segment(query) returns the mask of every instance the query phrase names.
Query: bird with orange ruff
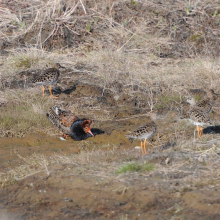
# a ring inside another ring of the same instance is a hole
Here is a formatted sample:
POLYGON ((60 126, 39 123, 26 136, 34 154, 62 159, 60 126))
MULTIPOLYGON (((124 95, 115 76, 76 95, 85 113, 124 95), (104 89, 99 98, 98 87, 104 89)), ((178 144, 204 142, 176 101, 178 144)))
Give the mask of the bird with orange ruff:
POLYGON ((49 113, 47 113, 47 116, 51 123, 62 132, 64 137, 67 138, 70 136, 73 139, 78 141, 87 139, 88 138, 94 136, 91 130, 90 126, 92 122, 92 120, 84 118, 80 119, 76 116, 70 111, 67 111, 60 108, 56 106, 54 106, 50 108, 49 113))

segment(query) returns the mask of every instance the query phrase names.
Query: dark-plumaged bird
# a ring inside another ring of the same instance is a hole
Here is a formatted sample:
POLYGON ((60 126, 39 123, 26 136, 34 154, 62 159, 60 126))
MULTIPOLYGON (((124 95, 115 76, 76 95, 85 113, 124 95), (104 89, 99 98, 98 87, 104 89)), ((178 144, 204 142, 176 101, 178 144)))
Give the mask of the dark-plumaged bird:
POLYGON ((73 139, 78 141, 88 139, 86 138, 92 137, 96 135, 104 133, 105 132, 101 130, 96 128, 91 129, 90 126, 92 122, 92 120, 85 118, 80 119, 76 116, 70 111, 67 111, 60 108, 56 106, 54 106, 50 108, 49 113, 47 113, 47 116, 53 125, 60 130, 63 134, 66 139, 69 136, 73 139))

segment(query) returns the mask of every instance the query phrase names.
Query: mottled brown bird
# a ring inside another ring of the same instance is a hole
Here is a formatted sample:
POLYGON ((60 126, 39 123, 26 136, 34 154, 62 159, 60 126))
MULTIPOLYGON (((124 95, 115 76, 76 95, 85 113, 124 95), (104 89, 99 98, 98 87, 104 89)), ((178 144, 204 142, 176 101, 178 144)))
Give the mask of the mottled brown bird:
POLYGON ((58 63, 55 63, 53 68, 50 68, 43 71, 41 73, 37 78, 31 82, 37 85, 42 85, 43 87, 43 92, 42 97, 44 98, 45 85, 50 85, 49 89, 51 97, 51 98, 55 98, 52 93, 52 85, 56 84, 59 78, 60 74, 59 68, 66 68, 62 66, 58 63))
POLYGON ((207 125, 212 125, 212 123, 208 114, 203 108, 197 106, 194 98, 193 97, 186 100, 188 101, 186 102, 190 103, 189 118, 192 123, 197 126, 197 138, 200 138, 202 134, 203 130, 202 126, 207 125))
POLYGON ((155 113, 150 113, 150 115, 151 121, 145 124, 140 126, 134 131, 125 136, 131 139, 140 139, 141 141, 141 146, 142 154, 147 154, 146 147, 146 140, 154 136, 155 133, 157 129, 157 125, 156 121, 157 117, 155 113))
POLYGON ((220 94, 217 94, 213 91, 215 90, 210 89, 209 91, 208 89, 206 93, 207 97, 205 97, 205 98, 201 100, 196 103, 197 106, 202 108, 203 110, 204 111, 208 113, 210 113, 212 109, 214 102, 214 97, 220 96, 220 94))

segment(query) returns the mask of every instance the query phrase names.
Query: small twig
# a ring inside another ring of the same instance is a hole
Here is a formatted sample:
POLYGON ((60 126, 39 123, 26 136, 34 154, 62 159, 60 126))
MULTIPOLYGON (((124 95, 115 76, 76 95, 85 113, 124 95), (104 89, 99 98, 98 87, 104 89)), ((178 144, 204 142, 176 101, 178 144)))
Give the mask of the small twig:
POLYGON ((148 100, 148 104, 150 108, 150 109, 152 113, 154 105, 153 102, 153 93, 151 88, 148 89, 151 90, 147 92, 149 93, 150 103, 148 100))
POLYGON ((56 29, 55 26, 54 28, 50 34, 49 35, 44 41, 41 45, 43 45, 54 33, 56 29))
POLYGON ((81 4, 85 14, 87 14, 86 10, 82 2, 82 0, 79 0, 81 4))
POLYGON ((31 176, 41 172, 44 172, 44 170, 40 170, 42 171, 38 171, 27 175, 21 178, 14 177, 16 178, 14 179, 17 181, 19 181, 31 176))
POLYGON ((120 48, 116 51, 119 52, 132 38, 134 37, 135 33, 133 33, 133 34, 120 48))
POLYGON ((48 169, 45 157, 43 159, 43 163, 47 174, 49 177, 50 173, 48 169))
POLYGON ((67 25, 63 25, 66 27, 68 27, 66 28, 75 34, 79 36, 82 35, 78 33, 69 28, 67 25))
MULTIPOLYGON (((132 118, 135 118, 144 116, 148 116, 150 114, 148 113, 145 114, 137 115, 131 117, 119 119, 113 120, 115 121, 119 121, 128 120, 132 118)), ((111 120, 112 120, 112 119, 111 118, 111 120)))
POLYGON ((74 12, 78 5, 78 2, 76 5, 71 8, 71 9, 64 13, 64 15, 60 18, 63 19, 67 19, 67 17, 70 17, 73 12, 74 12))

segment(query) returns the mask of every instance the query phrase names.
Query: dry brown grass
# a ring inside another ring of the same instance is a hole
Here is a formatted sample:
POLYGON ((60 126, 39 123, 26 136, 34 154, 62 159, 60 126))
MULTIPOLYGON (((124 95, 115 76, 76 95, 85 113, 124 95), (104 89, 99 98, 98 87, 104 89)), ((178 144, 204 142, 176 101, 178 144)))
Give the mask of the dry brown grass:
POLYGON ((52 54, 48 54, 45 50, 42 50, 34 48, 29 48, 16 50, 16 48, 12 49, 11 48, 11 52, 9 56, 4 59, 4 62, 1 71, 1 78, 7 78, 11 77, 16 76, 18 72, 20 72, 23 70, 42 69, 46 67, 50 67, 54 62, 54 57, 52 54))
POLYGON ((59 57, 72 67, 78 62, 88 63, 94 67, 98 66, 98 71, 89 72, 101 77, 103 87, 107 87, 109 83, 123 79, 123 84, 131 87, 137 85, 149 92, 155 83, 160 86, 164 84, 175 92, 179 93, 180 84, 190 87, 200 87, 205 86, 216 87, 218 64, 218 59, 214 61, 210 58, 199 57, 193 55, 209 55, 218 53, 217 38, 219 34, 218 27, 219 23, 218 2, 202 1, 204 2, 191 1, 177 2, 173 4, 163 0, 160 5, 156 2, 106 1, 99 2, 93 1, 81 3, 80 1, 68 2, 58 0, 44 2, 38 1, 25 4, 20 2, 20 6, 25 17, 22 22, 29 25, 19 27, 18 12, 9 5, 4 7, 9 8, 2 16, 3 21, 2 31, 10 31, 11 24, 18 28, 13 33, 8 35, 8 41, 12 41, 20 37, 18 33, 22 33, 22 38, 30 44, 29 47, 40 49, 25 49, 22 54, 15 46, 12 51, 14 56, 9 57, 4 65, 4 73, 12 72, 19 69, 42 67, 59 57), (72 40, 71 45, 67 42, 63 42, 66 54, 60 54, 61 45, 56 45, 57 41, 61 42, 64 38, 69 36, 72 40), (49 54, 43 50, 48 48, 46 41, 53 48, 60 49, 49 54), (194 56, 196 60, 188 59, 172 60, 177 55, 188 57, 194 56), (73 39, 70 33, 79 34, 88 40, 73 39), (71 57, 72 52, 81 52, 71 57), (148 11, 142 14, 135 11, 148 11), (48 26, 48 32, 44 31, 48 26), (210 21, 213 26, 209 27, 210 21), (88 23, 91 27, 89 31, 88 23), (82 44, 76 43, 77 40, 82 44))
POLYGON ((159 2, 155 1, 116 1, 111 0, 105 1, 90 1, 84 2, 76 0, 74 1, 49 0, 45 2, 39 1, 31 1, 24 3, 20 1, 17 2, 17 7, 10 3, 1 5, 1 15, 2 23, 0 31, 5 41, 12 43, 20 41, 20 45, 24 46, 26 41, 29 46, 51 50, 60 48, 71 47, 73 51, 88 52, 92 50, 99 50, 103 48, 110 50, 117 51, 150 53, 158 57, 164 58, 171 57, 191 57, 199 54, 215 56, 217 57, 219 53, 219 2, 207 0, 205 1, 177 1, 173 3, 164 0, 159 2), (21 12, 23 16, 19 15, 19 8, 21 12))
POLYGON ((8 100, 8 104, 1 107, 0 124, 1 136, 4 137, 4 136, 21 137, 25 135, 25 134, 29 134, 33 132, 41 131, 43 127, 44 132, 48 132, 51 128, 51 124, 46 117, 46 113, 51 105, 52 105, 52 101, 48 98, 42 99, 37 89, 31 89, 25 90, 5 91, 5 99, 8 100))
MULTIPOLYGON (((74 62, 68 54, 58 55, 54 53, 49 54, 41 53, 36 60, 39 60, 30 68, 37 67, 39 65, 46 66, 44 60, 58 60, 58 57, 65 62, 65 66, 74 69, 78 68, 73 66, 84 63, 85 67, 88 63, 91 68, 87 73, 90 79, 95 78, 94 83, 102 88, 104 93, 108 88, 112 92, 113 96, 121 96, 121 94, 127 94, 132 98, 137 97, 141 105, 145 106, 144 108, 157 110, 164 109, 181 112, 181 103, 187 94, 187 89, 192 88, 211 88, 218 92, 219 79, 218 60, 213 60, 210 58, 200 58, 179 60, 163 59, 157 61, 153 58, 142 55, 137 55, 132 53, 126 54, 119 52, 113 52, 101 51, 88 53, 88 57, 82 57, 76 56, 74 62), (117 90, 115 82, 122 84, 122 91, 120 92, 117 90), (158 64, 152 66, 152 61, 158 64)), ((18 118, 23 117, 22 122, 27 125, 23 126, 26 130, 33 125, 36 129, 44 125, 48 126, 44 121, 45 114, 49 108, 55 103, 49 99, 41 100, 41 87, 26 89, 6 90, 3 98, 13 102, 17 105, 16 110, 19 106, 26 106, 22 112, 18 111, 18 118), (24 118, 32 118, 36 122, 35 124, 24 118), (43 122, 38 123, 38 120, 43 122), (39 119, 38 115, 41 115, 39 119)), ((110 120, 112 117, 111 109, 103 109, 101 103, 94 106, 94 99, 89 97, 83 97, 79 98, 74 98, 73 109, 69 106, 76 114, 86 115, 86 112, 89 108, 91 116, 96 120, 96 111, 100 112, 98 118, 100 120, 110 120), (84 107, 85 105, 90 107, 84 107), (102 109, 105 111, 100 111, 102 109)), ((11 68, 17 64, 16 55, 9 58, 2 67, 2 78, 10 79, 6 76, 11 74, 11 78, 17 75, 19 71, 11 68), (8 68, 10 65, 11 69, 8 68)), ((17 123, 17 120, 12 120, 9 127, 2 120, 1 125, 1 129, 6 130, 13 125, 13 121, 17 123)), ((20 57, 31 56, 32 50, 29 50, 28 53, 21 54, 20 57)), ((7 118, 7 115, 11 115, 11 111, 6 111, 1 118, 7 118)), ((13 109, 13 116, 16 112, 13 109)), ((34 49, 32 54, 36 53, 34 49)))

